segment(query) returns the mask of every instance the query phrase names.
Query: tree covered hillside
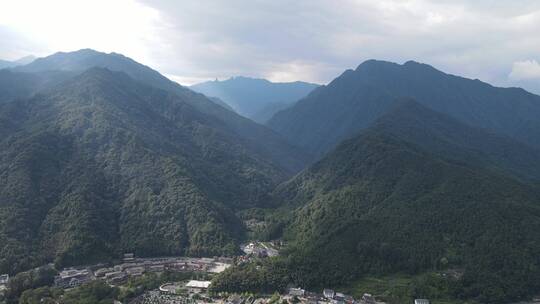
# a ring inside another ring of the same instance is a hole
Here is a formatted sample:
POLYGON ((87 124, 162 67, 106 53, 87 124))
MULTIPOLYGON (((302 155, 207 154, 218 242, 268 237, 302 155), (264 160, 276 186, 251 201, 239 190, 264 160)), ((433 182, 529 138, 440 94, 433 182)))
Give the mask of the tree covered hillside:
POLYGON ((245 140, 245 145, 263 155, 292 175, 304 168, 311 159, 311 155, 292 145, 288 144, 286 140, 271 130, 237 114, 220 105, 220 101, 213 101, 201 94, 195 92, 172 81, 149 67, 137 62, 130 58, 117 53, 104 53, 89 49, 82 49, 74 52, 59 52, 49 56, 37 59, 29 64, 15 67, 8 71, 0 71, 0 102, 7 101, 17 98, 26 98, 38 92, 45 91, 76 75, 80 74, 93 67, 100 67, 114 71, 123 72, 139 83, 164 90, 175 95, 184 102, 190 105, 198 111, 205 114, 210 118, 224 124, 226 128, 232 131, 245 140), (2 99, 5 93, 6 98, 2 99))
POLYGON ((390 109, 396 99, 411 98, 431 109, 449 116, 472 127, 480 128, 506 136, 532 146, 540 148, 540 97, 518 88, 499 88, 477 80, 473 80, 444 73, 428 65, 410 61, 401 65, 385 61, 369 60, 361 64, 354 70, 348 70, 327 85, 319 87, 308 96, 291 107, 276 114, 267 124, 292 142, 321 156, 330 151, 343 140, 354 136, 367 127, 390 109))
MULTIPOLYGON (((483 151, 474 149, 483 145, 460 146, 461 140, 453 139, 454 130, 468 129, 436 113, 429 113, 434 121, 425 120, 425 114, 432 111, 410 101, 382 118, 360 135, 344 142, 320 161, 289 181, 279 186, 274 193, 276 199, 285 205, 273 220, 276 226, 281 228, 288 247, 283 257, 266 265, 258 273, 248 269, 231 270, 216 280, 216 288, 227 290, 246 283, 249 289, 283 288, 290 283, 310 289, 345 285, 366 275, 377 275, 401 272, 416 274, 428 271, 443 271, 450 270, 463 274, 453 283, 451 297, 473 299, 488 303, 504 303, 540 292, 540 194, 538 189, 506 175, 504 169, 493 169, 494 164, 501 164, 495 156, 485 162, 470 163, 483 151), (434 122, 450 127, 450 130, 414 127, 434 122), (259 273, 247 283, 238 272, 250 274, 259 273), (437 149, 442 145, 450 148, 444 153, 437 149), (423 131, 416 136, 409 131, 423 131)), ((464 135, 463 142, 476 137, 472 130, 470 136, 464 135)))
POLYGON ((200 111, 174 94, 137 83, 125 74, 98 68, 93 68, 45 94, 39 94, 29 99, 5 104, 0 107, 0 219, 0 272, 13 272, 53 260, 61 266, 107 260, 124 252, 134 252, 138 255, 156 255, 179 254, 201 255, 230 254, 237 250, 236 242, 242 237, 243 226, 233 212, 258 205, 277 183, 285 179, 287 172, 274 163, 226 124, 200 111))

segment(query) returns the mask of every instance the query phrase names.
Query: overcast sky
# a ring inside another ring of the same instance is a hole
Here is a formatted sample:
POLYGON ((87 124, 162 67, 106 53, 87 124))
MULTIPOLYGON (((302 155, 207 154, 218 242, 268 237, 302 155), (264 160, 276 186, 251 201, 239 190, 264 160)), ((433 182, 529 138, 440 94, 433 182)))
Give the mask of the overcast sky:
POLYGON ((95 0, 91 1, 61 0, 0 0, 0 59, 13 59, 30 54, 44 56, 57 51, 68 51, 87 48, 108 52, 119 52, 156 69, 183 84, 238 75, 268 78, 274 81, 302 80, 320 83, 327 83, 347 68, 354 68, 364 60, 374 58, 402 63, 410 59, 430 64, 446 72, 476 78, 502 86, 520 85, 540 93, 540 1, 536 0, 344 0, 258 0, 193 0, 95 0))

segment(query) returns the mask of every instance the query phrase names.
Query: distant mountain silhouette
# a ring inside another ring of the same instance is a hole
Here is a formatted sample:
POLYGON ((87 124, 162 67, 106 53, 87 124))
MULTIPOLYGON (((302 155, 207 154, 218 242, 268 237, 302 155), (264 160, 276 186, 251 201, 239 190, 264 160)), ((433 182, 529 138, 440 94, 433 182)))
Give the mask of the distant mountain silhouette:
POLYGON ((31 63, 34 59, 35 61, 36 57, 32 55, 28 55, 30 56, 26 56, 14 61, 0 60, 0 69, 9 68, 21 65, 25 65, 31 63))
POLYGON ((430 108, 450 116, 473 127, 478 127, 507 136, 536 147, 540 147, 540 97, 517 88, 497 88, 483 82, 446 74, 428 65, 410 61, 402 65, 381 61, 370 60, 363 63, 355 70, 348 70, 329 84, 318 88, 292 107, 277 113, 268 123, 270 127, 282 134, 296 144, 320 155, 330 150, 341 141, 353 136, 383 114, 397 98, 409 97, 430 108))
POLYGON ((209 81, 191 86, 190 88, 211 97, 218 97, 227 103, 240 114, 255 121, 264 123, 276 112, 289 106, 315 89, 319 85, 303 82, 276 83, 263 79, 259 79, 244 77, 233 77, 223 81, 209 81))

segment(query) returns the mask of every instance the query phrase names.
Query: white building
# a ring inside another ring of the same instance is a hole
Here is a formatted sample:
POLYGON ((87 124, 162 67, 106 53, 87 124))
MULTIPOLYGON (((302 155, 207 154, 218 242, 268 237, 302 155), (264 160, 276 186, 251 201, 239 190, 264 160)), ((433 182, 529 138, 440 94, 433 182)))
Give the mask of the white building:
POLYGON ((323 292, 324 297, 328 299, 333 299, 333 298, 335 294, 334 290, 328 289, 324 289, 323 292))
POLYGON ((7 274, 3 274, 1 275, 0 276, 0 285, 7 285, 9 281, 9 275, 7 274))
POLYGON ((205 281, 191 280, 185 285, 189 292, 196 293, 198 293, 206 291, 209 287, 211 283, 210 281, 205 281))
POLYGON ((414 304, 430 304, 429 300, 425 299, 415 299, 414 302, 414 304))
POLYGON ((305 290, 300 288, 290 288, 289 291, 289 295, 293 296, 302 297, 305 295, 305 290))

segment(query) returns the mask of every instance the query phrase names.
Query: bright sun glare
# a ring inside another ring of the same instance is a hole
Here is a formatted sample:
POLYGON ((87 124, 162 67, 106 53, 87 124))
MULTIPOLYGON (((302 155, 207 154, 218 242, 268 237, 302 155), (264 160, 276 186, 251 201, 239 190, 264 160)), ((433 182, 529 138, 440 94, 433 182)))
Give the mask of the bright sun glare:
MULTIPOLYGON (((43 46, 42 53, 37 55, 46 55, 57 50, 68 51, 89 47, 89 45, 99 50, 109 52, 113 51, 122 52, 129 50, 130 56, 143 61, 147 58, 148 48, 144 45, 152 45, 151 40, 156 36, 154 30, 159 19, 159 11, 130 0, 122 0, 108 1, 104 0, 86 1, 58 0, 48 1, 34 1, 22 0, 4 2, 0 11, 0 25, 19 35, 24 36, 27 40, 43 46)), ((26 54, 14 54, 14 56, 24 55, 26 54)))

